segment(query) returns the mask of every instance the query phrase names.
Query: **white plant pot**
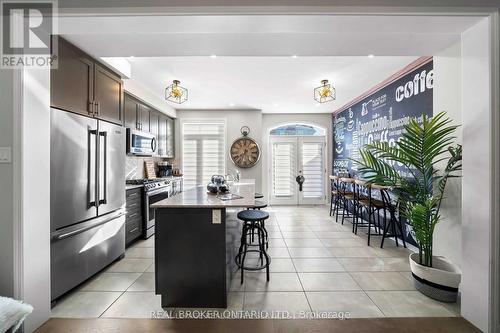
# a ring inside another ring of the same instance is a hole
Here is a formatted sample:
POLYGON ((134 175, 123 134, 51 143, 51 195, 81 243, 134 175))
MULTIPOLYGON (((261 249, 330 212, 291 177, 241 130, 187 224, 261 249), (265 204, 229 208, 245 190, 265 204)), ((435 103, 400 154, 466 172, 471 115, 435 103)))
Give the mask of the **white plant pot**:
POLYGON ((458 266, 455 265, 443 257, 437 256, 433 256, 433 267, 428 267, 420 264, 418 253, 412 253, 409 257, 410 266, 414 280, 415 288, 427 296, 443 302, 456 302, 458 292, 458 288, 461 280, 461 272, 458 266))

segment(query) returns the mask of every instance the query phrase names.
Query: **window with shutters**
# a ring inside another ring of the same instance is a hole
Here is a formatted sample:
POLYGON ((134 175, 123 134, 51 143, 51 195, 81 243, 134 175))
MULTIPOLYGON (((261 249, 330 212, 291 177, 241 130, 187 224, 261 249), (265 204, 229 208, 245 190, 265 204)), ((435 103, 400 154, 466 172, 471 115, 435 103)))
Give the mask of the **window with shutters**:
POLYGON ((302 152, 302 165, 303 175, 307 181, 304 182, 303 187, 303 198, 320 198, 324 196, 324 169, 323 152, 324 142, 303 142, 301 146, 302 152))
POLYGON ((276 197, 289 197, 294 195, 295 187, 294 181, 296 172, 296 144, 292 142, 275 142, 273 145, 273 192, 276 197))
POLYGON ((215 174, 225 175, 225 120, 187 120, 182 122, 182 160, 184 179, 184 186, 186 189, 199 185, 205 185, 210 182, 211 176, 215 174))

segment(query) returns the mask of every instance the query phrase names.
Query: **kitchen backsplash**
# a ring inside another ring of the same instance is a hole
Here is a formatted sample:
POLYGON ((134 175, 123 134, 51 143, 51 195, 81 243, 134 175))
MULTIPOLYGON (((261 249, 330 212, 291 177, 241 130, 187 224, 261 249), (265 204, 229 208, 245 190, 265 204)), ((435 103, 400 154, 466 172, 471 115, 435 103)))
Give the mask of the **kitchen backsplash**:
POLYGON ((126 156, 126 179, 138 179, 145 178, 145 171, 144 162, 150 160, 154 161, 156 167, 156 163, 165 160, 158 157, 146 157, 130 156, 126 156))

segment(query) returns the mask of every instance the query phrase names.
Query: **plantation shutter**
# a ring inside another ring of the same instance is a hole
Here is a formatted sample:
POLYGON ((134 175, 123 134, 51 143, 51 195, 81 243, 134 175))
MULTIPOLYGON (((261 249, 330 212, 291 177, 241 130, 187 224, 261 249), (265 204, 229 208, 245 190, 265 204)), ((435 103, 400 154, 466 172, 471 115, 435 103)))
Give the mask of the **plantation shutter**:
POLYGON ((209 182, 212 175, 217 174, 225 175, 225 125, 224 121, 196 122, 191 122, 187 121, 182 123, 182 158, 185 188, 190 188, 199 185, 205 185, 209 182))
POLYGON ((295 190, 294 185, 296 170, 296 144, 292 142, 275 142, 273 145, 273 159, 272 163, 273 171, 273 195, 276 197, 293 197, 295 190))
POLYGON ((324 196, 324 171, 323 150, 324 144, 321 142, 303 142, 301 147, 302 151, 302 158, 303 176, 305 177, 305 181, 303 184, 303 192, 302 194, 304 198, 320 198, 324 196))

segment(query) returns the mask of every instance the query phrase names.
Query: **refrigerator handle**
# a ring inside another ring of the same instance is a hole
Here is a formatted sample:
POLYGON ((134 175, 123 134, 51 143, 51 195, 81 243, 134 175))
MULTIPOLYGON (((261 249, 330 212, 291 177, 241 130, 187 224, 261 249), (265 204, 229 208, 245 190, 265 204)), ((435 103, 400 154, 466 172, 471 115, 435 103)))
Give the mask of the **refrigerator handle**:
POLYGON ((108 142, 107 137, 108 133, 106 131, 102 132, 99 132, 100 139, 102 136, 103 142, 103 162, 102 171, 100 167, 99 173, 100 183, 102 182, 103 189, 102 190, 103 197, 101 200, 101 193, 99 193, 99 204, 106 204, 107 202, 107 162, 108 148, 107 150, 108 142), (102 180, 101 177, 101 171, 103 175, 102 180))
POLYGON ((97 139, 97 131, 95 130, 88 129, 88 148, 89 146, 88 153, 88 207, 97 207, 98 205, 96 200, 96 196, 98 189, 98 185, 96 181, 97 163, 96 157, 97 139), (93 136, 95 141, 93 143, 92 141, 93 136))
POLYGON ((151 141, 151 148, 153 152, 155 152, 157 147, 156 141, 157 140, 153 137, 151 141))

